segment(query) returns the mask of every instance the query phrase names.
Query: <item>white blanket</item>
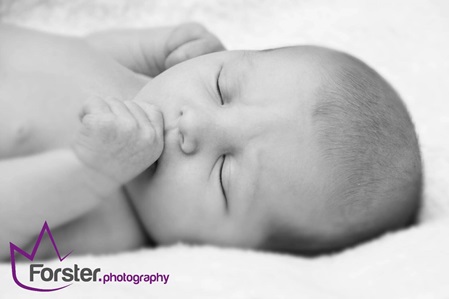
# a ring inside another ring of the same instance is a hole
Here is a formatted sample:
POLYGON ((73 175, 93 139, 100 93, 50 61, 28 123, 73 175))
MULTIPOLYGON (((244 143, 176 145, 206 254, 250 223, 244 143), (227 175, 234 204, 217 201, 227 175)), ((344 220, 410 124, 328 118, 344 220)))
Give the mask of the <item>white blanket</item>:
MULTIPOLYGON (((66 289, 46 294, 50 298, 181 298, 251 298, 377 298, 448 298, 449 241, 448 234, 449 221, 436 221, 417 228, 386 236, 376 241, 338 255, 321 257, 316 259, 307 259, 284 255, 208 247, 175 246, 102 257, 69 257, 71 263, 94 268, 100 267, 102 273, 122 273, 133 274, 158 272, 171 275, 166 285, 159 283, 134 285, 133 283, 76 283, 66 289)), ((9 265, 0 266, 0 298, 42 298, 42 294, 23 290, 16 286, 12 281, 9 265)), ((28 271, 28 266, 20 266, 18 271, 28 271)), ((52 269, 58 267, 59 262, 51 262, 52 269)))
MULTIPOLYGON (((312 259, 247 251, 182 245, 100 257, 69 257, 71 261, 82 265, 101 268, 103 272, 126 273, 170 273, 168 284, 98 283, 77 283, 63 290, 44 295, 56 298, 180 298, 373 298, 449 298, 449 114, 447 110, 449 106, 449 2, 444 0, 434 1, 335 1, 329 0, 307 1, 283 1, 229 0, 225 1, 109 0, 34 1, 28 0, 2 0, 0 6, 3 21, 66 34, 80 34, 109 27, 130 27, 157 26, 189 21, 200 21, 220 37, 229 49, 257 49, 298 44, 316 44, 340 49, 359 57, 380 72, 402 95, 414 119, 421 142, 425 168, 425 199, 419 226, 392 234, 339 254, 312 259)), ((22 290, 13 283, 9 264, 0 264, 0 298, 41 298, 43 294, 22 290)))

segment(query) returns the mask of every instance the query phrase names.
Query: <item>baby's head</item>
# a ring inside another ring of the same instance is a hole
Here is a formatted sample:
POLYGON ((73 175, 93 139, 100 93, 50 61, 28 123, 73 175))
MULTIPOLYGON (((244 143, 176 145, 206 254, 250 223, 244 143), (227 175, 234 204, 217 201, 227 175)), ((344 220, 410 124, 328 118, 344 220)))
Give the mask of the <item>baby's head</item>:
POLYGON ((421 192, 421 165, 418 144, 413 125, 401 100, 392 88, 375 72, 361 61, 340 52, 316 47, 292 47, 258 52, 239 51, 214 53, 190 60, 174 67, 157 77, 144 88, 136 99, 148 101, 162 107, 165 124, 165 148, 157 164, 128 185, 129 191, 144 226, 157 243, 168 244, 179 241, 311 254, 341 249, 409 224, 417 214, 421 192))

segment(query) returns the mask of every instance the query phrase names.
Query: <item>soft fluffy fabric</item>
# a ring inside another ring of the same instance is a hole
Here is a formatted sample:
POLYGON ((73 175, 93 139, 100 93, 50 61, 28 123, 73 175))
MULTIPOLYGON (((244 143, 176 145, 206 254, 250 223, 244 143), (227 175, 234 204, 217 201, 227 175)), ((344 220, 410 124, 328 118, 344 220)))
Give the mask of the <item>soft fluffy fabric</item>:
MULTIPOLYGON (((448 278, 449 260, 447 256, 449 250, 448 231, 449 221, 438 221, 418 228, 386 236, 379 240, 341 254, 313 259, 300 258, 284 255, 208 247, 194 247, 182 245, 100 257, 69 257, 71 263, 76 263, 81 267, 101 268, 101 273, 170 273, 169 281, 166 285, 156 284, 151 285, 145 284, 135 285, 131 283, 77 283, 63 290, 45 294, 46 298, 205 298, 225 299, 238 298, 246 299, 255 298, 343 298, 347 299, 374 298, 408 298, 448 298, 449 293, 448 278)), ((42 294, 23 290, 12 283, 9 265, 1 265, 0 270, 0 298, 42 298, 42 294)), ((59 262, 51 262, 51 268, 59 267, 59 262)), ((27 266, 22 266, 18 271, 28 271, 27 266)))
MULTIPOLYGON (((346 51, 364 60, 387 78, 403 97, 415 122, 420 139, 425 169, 425 199, 421 215, 421 224, 415 228, 391 234, 340 254, 312 259, 273 254, 208 247, 193 247, 182 245, 100 257, 69 257, 71 261, 86 266, 103 268, 101 272, 170 273, 171 277, 168 285, 98 284, 75 284, 64 290, 45 295, 56 298, 128 298, 274 298, 449 298, 449 164, 449 82, 448 78, 449 68, 449 5, 447 1, 378 1, 337 1, 329 0, 307 1, 284 1, 228 0, 216 1, 120 0, 22 1, 2 0, 0 4, 1 17, 4 21, 58 33, 81 35, 91 31, 113 27, 138 27, 170 25, 188 21, 197 21, 204 24, 221 38, 228 49, 258 49, 299 44, 316 44, 346 51)), ((1 264, 0 269, 0 298, 31 298, 43 295, 22 290, 13 284, 9 264, 1 264)))

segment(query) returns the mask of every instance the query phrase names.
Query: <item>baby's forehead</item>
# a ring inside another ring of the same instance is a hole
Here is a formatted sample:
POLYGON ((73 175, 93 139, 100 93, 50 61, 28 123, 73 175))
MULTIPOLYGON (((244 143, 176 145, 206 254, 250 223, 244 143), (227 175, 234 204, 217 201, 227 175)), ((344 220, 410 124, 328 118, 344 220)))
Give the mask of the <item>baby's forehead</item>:
POLYGON ((275 110, 284 108, 290 112, 303 113, 311 108, 311 105, 314 100, 314 91, 321 83, 321 79, 314 66, 297 57, 296 51, 285 49, 272 49, 260 51, 241 51, 223 65, 223 75, 219 77, 225 89, 227 87, 233 91, 233 95, 237 95, 238 99, 246 103, 251 103, 259 105, 270 106, 275 110))

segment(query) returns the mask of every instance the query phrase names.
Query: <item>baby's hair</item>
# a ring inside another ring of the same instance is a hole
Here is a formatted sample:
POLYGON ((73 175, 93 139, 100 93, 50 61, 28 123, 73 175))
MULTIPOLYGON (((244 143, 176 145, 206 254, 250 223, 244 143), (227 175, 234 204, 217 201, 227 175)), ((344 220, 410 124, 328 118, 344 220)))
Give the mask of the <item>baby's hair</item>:
POLYGON ((331 170, 333 180, 325 187, 333 191, 327 202, 338 214, 339 224, 335 226, 336 237, 327 236, 310 249, 303 248, 304 241, 300 235, 288 229, 272 234, 269 241, 273 249, 280 248, 292 252, 311 254, 339 250, 376 237, 386 232, 406 227, 415 222, 420 205, 422 188, 422 170, 420 152, 417 138, 413 124, 405 106, 397 93, 381 76, 363 62, 347 54, 323 48, 308 47, 315 53, 311 59, 315 62, 321 82, 314 95, 316 100, 312 110, 312 118, 316 141, 321 151, 320 155, 331 170))

